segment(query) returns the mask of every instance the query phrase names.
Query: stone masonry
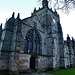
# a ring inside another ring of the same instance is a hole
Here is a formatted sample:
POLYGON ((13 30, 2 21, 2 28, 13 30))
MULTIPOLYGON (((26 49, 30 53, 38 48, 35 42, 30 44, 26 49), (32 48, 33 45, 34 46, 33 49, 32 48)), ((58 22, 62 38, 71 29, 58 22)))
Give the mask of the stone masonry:
POLYGON ((46 69, 56 70, 61 68, 65 68, 66 69, 75 66, 75 42, 72 37, 72 39, 71 41, 69 36, 68 36, 66 41, 64 41, 63 37, 63 33, 62 28, 60 23, 60 19, 59 14, 55 11, 51 11, 53 10, 48 7, 48 2, 47 0, 43 0, 42 3, 42 8, 40 8, 37 10, 36 11, 36 7, 30 17, 24 18, 25 19, 20 19, 20 15, 18 12, 17 18, 14 17, 15 13, 13 11, 12 17, 7 20, 5 24, 5 26, 2 30, 2 25, 1 23, 0 30, 0 70, 5 70, 5 69, 13 71, 19 71, 24 70, 35 69, 39 70, 46 69))

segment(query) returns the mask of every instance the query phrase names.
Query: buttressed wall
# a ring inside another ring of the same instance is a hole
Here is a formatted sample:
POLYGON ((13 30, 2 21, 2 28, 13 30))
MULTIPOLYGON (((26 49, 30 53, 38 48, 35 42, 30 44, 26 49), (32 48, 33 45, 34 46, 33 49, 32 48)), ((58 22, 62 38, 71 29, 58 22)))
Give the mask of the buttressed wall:
POLYGON ((48 2, 47 0, 43 0, 42 2, 42 6, 44 7, 37 9, 39 10, 34 9, 33 14, 32 12, 31 16, 21 20, 20 18, 20 14, 18 14, 17 18, 14 18, 14 13, 13 13, 11 18, 6 21, 5 26, 6 27, 2 30, 0 29, 3 32, 0 32, 2 35, 1 34, 0 49, 0 69, 7 69, 15 71, 19 70, 30 69, 44 69, 49 68, 54 69, 65 68, 65 62, 64 58, 65 60, 64 51, 64 44, 62 28, 60 23, 60 19, 58 13, 55 11, 54 13, 51 8, 50 10, 48 6, 48 2))

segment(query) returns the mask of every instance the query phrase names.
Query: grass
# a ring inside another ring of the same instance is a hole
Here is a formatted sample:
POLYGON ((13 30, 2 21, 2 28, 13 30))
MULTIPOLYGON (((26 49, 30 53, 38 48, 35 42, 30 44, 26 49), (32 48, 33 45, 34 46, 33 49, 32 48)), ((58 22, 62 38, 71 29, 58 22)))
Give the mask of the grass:
POLYGON ((75 75, 75 68, 71 68, 67 70, 63 70, 53 71, 49 71, 46 73, 49 73, 55 75, 75 75))

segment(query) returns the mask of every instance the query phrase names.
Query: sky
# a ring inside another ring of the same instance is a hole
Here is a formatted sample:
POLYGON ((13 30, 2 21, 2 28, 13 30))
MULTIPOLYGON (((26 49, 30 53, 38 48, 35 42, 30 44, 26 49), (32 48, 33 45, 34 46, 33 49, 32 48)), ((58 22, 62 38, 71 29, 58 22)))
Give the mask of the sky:
MULTIPOLYGON (((0 0, 0 23, 3 23, 4 26, 6 19, 9 19, 12 15, 13 12, 15 12, 15 18, 16 18, 18 13, 20 13, 20 18, 23 19, 30 16, 36 6, 36 10, 37 9, 42 6, 40 5, 41 4, 36 1, 38 0, 0 0)), ((75 10, 72 10, 68 15, 63 13, 61 13, 63 12, 59 10, 58 12, 60 16, 60 22, 62 27, 64 39, 66 39, 67 35, 68 33, 70 37, 74 37, 75 39, 75 10)))

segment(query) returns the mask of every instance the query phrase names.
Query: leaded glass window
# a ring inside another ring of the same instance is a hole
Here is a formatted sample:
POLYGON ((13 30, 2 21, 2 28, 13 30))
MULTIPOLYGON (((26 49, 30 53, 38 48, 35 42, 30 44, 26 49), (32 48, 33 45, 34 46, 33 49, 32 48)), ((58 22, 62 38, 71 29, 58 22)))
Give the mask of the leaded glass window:
POLYGON ((41 54, 41 48, 40 50, 41 46, 40 48, 41 44, 40 42, 41 42, 38 32, 35 30, 31 30, 27 32, 29 33, 26 34, 25 41, 25 47, 24 52, 26 53, 30 53, 41 54))

